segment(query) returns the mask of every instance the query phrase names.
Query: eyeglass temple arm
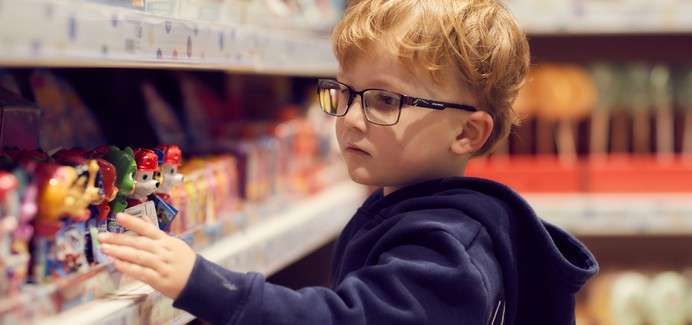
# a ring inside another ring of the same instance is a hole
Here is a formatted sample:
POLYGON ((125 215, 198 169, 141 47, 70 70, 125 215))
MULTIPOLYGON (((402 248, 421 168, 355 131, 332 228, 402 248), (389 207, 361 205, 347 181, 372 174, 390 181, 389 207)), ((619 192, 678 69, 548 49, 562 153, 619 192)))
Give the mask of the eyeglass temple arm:
POLYGON ((469 105, 451 103, 441 102, 412 97, 404 96, 404 101, 407 105, 414 106, 430 108, 438 110, 443 110, 446 108, 453 108, 460 109, 468 111, 473 112, 477 111, 477 108, 469 105))

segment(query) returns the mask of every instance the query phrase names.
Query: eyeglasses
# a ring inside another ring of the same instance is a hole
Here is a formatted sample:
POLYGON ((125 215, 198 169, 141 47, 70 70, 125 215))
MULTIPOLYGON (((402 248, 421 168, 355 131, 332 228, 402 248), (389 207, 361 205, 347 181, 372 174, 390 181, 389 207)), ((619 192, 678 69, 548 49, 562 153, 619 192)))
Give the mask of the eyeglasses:
POLYGON ((386 90, 376 89, 366 89, 359 92, 344 84, 332 79, 318 79, 318 93, 321 107, 324 112, 333 116, 342 117, 346 115, 356 95, 360 95, 361 99, 361 104, 367 121, 374 124, 385 126, 390 126, 398 123, 403 105, 413 106, 439 110, 450 108, 460 109, 472 112, 479 110, 469 105, 450 103, 431 100, 407 96, 386 90))

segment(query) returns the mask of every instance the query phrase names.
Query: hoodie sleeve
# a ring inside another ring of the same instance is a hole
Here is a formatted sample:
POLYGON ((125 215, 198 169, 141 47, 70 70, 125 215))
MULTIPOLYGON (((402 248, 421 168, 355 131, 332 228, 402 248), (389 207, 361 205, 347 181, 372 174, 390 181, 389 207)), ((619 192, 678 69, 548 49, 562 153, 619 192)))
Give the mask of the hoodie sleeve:
POLYGON ((446 231, 431 231, 400 240, 374 258, 374 263, 349 274, 334 290, 321 287, 308 287, 298 291, 266 282, 262 275, 255 273, 238 273, 227 270, 198 256, 191 276, 183 291, 173 305, 213 324, 456 324, 486 324, 491 317, 493 301, 498 294, 488 282, 501 281, 493 260, 484 257, 490 254, 487 235, 477 236, 467 247, 446 231))

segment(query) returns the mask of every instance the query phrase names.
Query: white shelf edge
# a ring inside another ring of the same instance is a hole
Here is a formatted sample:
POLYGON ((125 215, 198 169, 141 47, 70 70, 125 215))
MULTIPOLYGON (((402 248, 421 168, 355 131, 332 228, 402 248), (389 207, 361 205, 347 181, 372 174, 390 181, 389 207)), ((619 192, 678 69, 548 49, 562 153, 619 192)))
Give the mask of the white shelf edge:
POLYGON ((692 236, 692 193, 568 193, 564 194, 546 193, 532 193, 524 196, 540 217, 548 222, 561 227, 577 236, 605 236, 609 237, 630 236, 692 236))
MULTIPOLYGON (((347 181, 333 186, 291 206, 285 211, 262 220, 241 231, 219 241, 199 252, 203 257, 237 271, 256 271, 268 275, 274 273, 334 238, 359 206, 365 194, 363 186, 347 181)), ((146 284, 135 283, 120 290, 111 297, 99 299, 73 308, 52 317, 41 319, 39 324, 52 324, 67 323, 71 325, 92 324, 153 324, 152 318, 160 317, 164 323, 183 324, 194 318, 190 314, 173 308, 171 300, 162 296, 146 284)))
POLYGON ((93 3, 62 0, 38 0, 0 1, 0 67, 77 67, 100 68, 146 68, 214 70, 245 73, 305 76, 330 76, 336 74, 336 60, 332 54, 328 35, 308 30, 299 31, 240 24, 233 22, 220 22, 164 17, 137 10, 93 3))

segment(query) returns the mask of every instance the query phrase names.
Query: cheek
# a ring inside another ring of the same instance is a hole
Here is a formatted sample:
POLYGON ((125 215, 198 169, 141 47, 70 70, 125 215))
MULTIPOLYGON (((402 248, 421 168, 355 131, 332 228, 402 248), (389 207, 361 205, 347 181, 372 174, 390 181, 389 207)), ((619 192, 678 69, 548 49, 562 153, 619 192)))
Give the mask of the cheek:
POLYGON ((335 133, 340 149, 343 148, 343 141, 346 139, 343 139, 344 136, 344 132, 346 128, 344 124, 343 118, 336 118, 335 125, 335 133))
POLYGON ((439 160, 448 159, 450 130, 450 126, 444 119, 434 119, 431 124, 429 119, 424 118, 419 121, 428 123, 413 123, 403 130, 397 131, 397 139, 400 144, 398 150, 399 161, 413 169, 423 169, 434 168, 439 160))

